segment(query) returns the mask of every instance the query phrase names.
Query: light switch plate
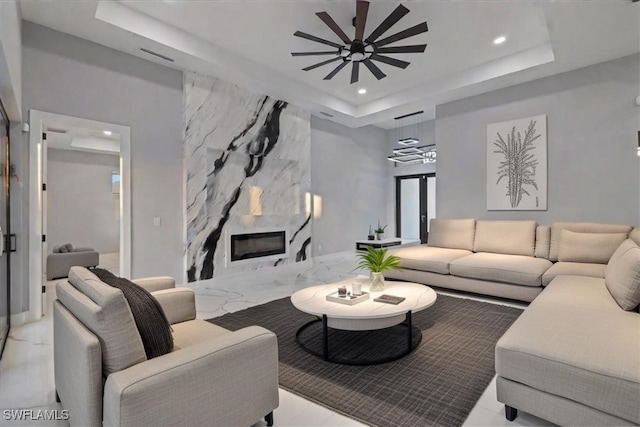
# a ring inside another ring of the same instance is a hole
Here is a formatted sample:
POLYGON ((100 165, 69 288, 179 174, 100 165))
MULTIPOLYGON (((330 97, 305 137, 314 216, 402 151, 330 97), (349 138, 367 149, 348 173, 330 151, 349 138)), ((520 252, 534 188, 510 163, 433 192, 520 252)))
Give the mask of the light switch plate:
POLYGON ((161 226, 161 217, 154 217, 153 220, 153 225, 157 227, 161 226))

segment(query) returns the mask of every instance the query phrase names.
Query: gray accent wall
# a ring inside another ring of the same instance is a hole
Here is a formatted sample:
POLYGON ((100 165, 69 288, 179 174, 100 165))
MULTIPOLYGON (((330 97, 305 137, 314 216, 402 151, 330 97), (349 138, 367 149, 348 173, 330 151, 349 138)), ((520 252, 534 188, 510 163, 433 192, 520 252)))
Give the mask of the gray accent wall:
POLYGON ((28 111, 32 109, 128 126, 131 128, 132 208, 132 276, 169 275, 180 281, 184 280, 182 130, 182 73, 106 47, 28 22, 23 22, 23 114, 28 119, 28 111), (161 217, 161 226, 153 227, 153 217, 161 217))
POLYGON ((355 249, 355 241, 367 238, 369 224, 375 228, 379 218, 383 225, 391 223, 387 217, 388 177, 386 131, 372 126, 355 129, 348 128, 339 124, 312 116, 311 121, 311 184, 312 192, 321 202, 321 210, 315 206, 317 216, 313 219, 312 236, 313 252, 314 256, 355 249))
POLYGON ((441 218, 516 219, 533 219, 542 224, 549 224, 555 221, 588 221, 640 225, 639 209, 640 205, 639 159, 636 155, 640 125, 640 108, 633 102, 638 95, 640 76, 638 54, 438 106, 436 110, 436 137, 438 152, 437 169, 437 215, 441 218), (486 124, 539 115, 547 114, 548 142, 548 211, 486 211, 486 124))
POLYGON ((70 243, 75 247, 90 247, 101 253, 119 253, 120 198, 118 194, 112 194, 112 172, 118 172, 120 160, 118 155, 83 152, 48 148, 47 169, 47 222, 48 250, 50 254, 54 246, 70 243))

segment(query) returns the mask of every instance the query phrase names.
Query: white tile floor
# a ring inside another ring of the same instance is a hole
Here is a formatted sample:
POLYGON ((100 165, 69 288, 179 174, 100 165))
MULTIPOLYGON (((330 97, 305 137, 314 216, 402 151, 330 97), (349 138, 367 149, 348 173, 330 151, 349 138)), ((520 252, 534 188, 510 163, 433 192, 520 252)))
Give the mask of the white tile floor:
MULTIPOLYGON (((310 262, 306 262, 302 269, 298 266, 264 269, 259 272, 244 273, 188 284, 196 293, 197 317, 205 319, 236 311, 291 295, 296 290, 319 283, 327 283, 354 275, 355 253, 346 252, 317 258, 310 262)), ((5 409, 62 409, 55 401, 53 370, 53 340, 51 310, 56 280, 47 284, 47 315, 40 321, 11 329, 0 367, 0 413, 5 409)), ((274 414, 276 426, 357 426, 362 424, 280 389, 280 405, 274 414)), ((515 422, 508 422, 504 417, 503 406, 495 398, 495 378, 481 397, 465 422, 463 426, 547 426, 551 424, 520 411, 515 422)), ((0 426, 33 425, 34 421, 26 422, 8 421, 0 416, 0 426)), ((67 425, 64 421, 41 421, 38 425, 67 425)), ((478 298, 489 302, 505 304, 488 298, 478 298)), ((100 259, 106 263, 113 260, 100 259)))

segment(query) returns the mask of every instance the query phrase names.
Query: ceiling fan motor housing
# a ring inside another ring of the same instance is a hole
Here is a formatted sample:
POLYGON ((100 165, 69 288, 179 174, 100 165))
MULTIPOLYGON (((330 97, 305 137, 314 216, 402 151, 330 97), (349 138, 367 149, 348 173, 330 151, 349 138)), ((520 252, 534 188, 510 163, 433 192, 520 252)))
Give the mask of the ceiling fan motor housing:
POLYGON ((365 57, 365 46, 363 42, 359 40, 354 40, 351 44, 350 51, 351 55, 351 59, 354 61, 362 61, 365 57))

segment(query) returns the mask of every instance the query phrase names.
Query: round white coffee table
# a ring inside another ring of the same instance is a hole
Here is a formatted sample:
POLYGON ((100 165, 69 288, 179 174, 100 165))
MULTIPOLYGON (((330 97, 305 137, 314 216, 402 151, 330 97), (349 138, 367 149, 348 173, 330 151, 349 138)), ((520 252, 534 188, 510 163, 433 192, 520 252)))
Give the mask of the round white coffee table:
MULTIPOLYGON (((433 289, 421 284, 405 282, 386 281, 385 291, 369 293, 370 298, 355 305, 348 305, 326 300, 326 296, 337 291, 339 287, 345 285, 350 292, 352 283, 362 279, 350 279, 338 282, 306 288, 296 292, 291 297, 291 302, 299 310, 318 317, 299 328, 296 335, 299 345, 308 352, 331 362, 355 365, 369 365, 389 362, 405 356, 415 349, 420 343, 422 336, 421 332, 412 326, 412 314, 428 308, 436 302, 437 295, 433 289), (397 325, 406 328, 407 346, 403 351, 394 355, 374 360, 339 360, 332 357, 329 353, 329 337, 328 328, 349 331, 370 331, 393 327, 397 325), (300 341, 300 335, 307 329, 322 321, 322 352, 311 349, 300 341), (373 301, 382 294, 404 297, 406 299, 397 305, 373 301)), ((365 281, 362 285, 362 291, 369 292, 369 284, 365 281)))

